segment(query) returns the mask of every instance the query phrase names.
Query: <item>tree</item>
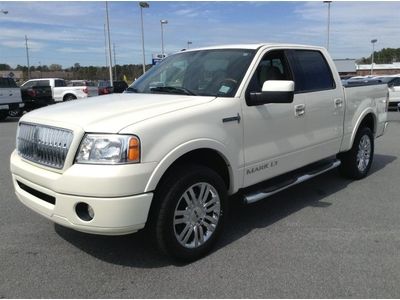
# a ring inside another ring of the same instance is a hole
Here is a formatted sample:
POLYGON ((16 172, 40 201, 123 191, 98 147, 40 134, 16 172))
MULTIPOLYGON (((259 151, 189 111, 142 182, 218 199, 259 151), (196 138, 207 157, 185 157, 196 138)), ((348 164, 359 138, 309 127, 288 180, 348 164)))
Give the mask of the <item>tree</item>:
POLYGON ((6 71, 11 70, 11 67, 7 64, 0 64, 0 70, 2 71, 6 71))
POLYGON ((52 71, 62 71, 62 66, 58 64, 52 64, 49 66, 49 70, 52 71))

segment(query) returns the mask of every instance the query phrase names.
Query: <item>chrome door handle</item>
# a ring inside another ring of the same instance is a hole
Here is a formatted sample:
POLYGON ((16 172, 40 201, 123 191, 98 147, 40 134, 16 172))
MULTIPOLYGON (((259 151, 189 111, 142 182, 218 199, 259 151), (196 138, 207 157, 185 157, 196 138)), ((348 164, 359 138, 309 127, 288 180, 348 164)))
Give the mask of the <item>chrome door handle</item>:
POLYGON ((338 98, 334 99, 334 104, 336 108, 339 108, 343 106, 343 100, 341 98, 338 98))
POLYGON ((300 117, 304 115, 305 113, 305 104, 301 104, 297 105, 293 108, 295 108, 295 115, 296 117, 300 117))

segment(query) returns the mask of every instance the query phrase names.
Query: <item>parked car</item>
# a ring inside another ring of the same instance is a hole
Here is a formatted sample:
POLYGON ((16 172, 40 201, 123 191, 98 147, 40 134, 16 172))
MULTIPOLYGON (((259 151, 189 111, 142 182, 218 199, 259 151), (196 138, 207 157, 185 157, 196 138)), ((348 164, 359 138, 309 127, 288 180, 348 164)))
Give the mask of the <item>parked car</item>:
POLYGON ((27 206, 52 221, 79 231, 98 234, 117 235, 133 233, 147 226, 149 233, 163 252, 179 260, 191 261, 208 253, 222 232, 230 199, 242 199, 246 203, 253 203, 337 167, 342 175, 356 180, 367 176, 373 161, 375 139, 383 135, 387 124, 387 86, 383 84, 343 87, 334 63, 326 49, 321 47, 281 44, 243 45, 211 47, 180 52, 169 56, 133 83, 129 89, 130 93, 111 95, 78 103, 59 104, 31 112, 21 118, 18 125, 17 146, 11 157, 12 180, 18 198, 27 206), (77 111, 84 117, 77 118, 77 111))
POLYGON ((112 94, 113 92, 113 88, 110 83, 109 81, 99 81, 98 84, 98 93, 99 95, 103 95, 112 94))
POLYGON ((32 85, 37 86, 50 85, 52 93, 52 97, 55 102, 69 101, 71 100, 87 98, 88 94, 84 92, 84 88, 68 86, 64 79, 56 78, 42 78, 36 79, 29 80, 21 86, 23 87, 28 84, 34 84, 32 85))
POLYGON ((26 82, 21 86, 21 90, 22 100, 24 102, 26 111, 29 111, 55 103, 52 96, 52 92, 49 81, 45 80, 39 81, 32 80, 26 82))
POLYGON ((113 92, 116 93, 122 93, 128 88, 128 84, 124 81, 113 81, 113 92))
POLYGON ((400 111, 400 75, 392 75, 390 76, 378 76, 374 78, 378 80, 379 80, 383 83, 387 84, 388 86, 389 98, 389 110, 392 111, 400 111))
POLYGON ((17 116, 21 114, 21 110, 24 106, 24 103, 22 101, 20 88, 16 85, 15 81, 11 78, 0 78, 0 121, 5 119, 9 116, 17 116))
POLYGON ((83 80, 72 80, 67 83, 67 86, 76 88, 77 89, 81 89, 88 97, 97 96, 98 96, 98 89, 95 83, 91 81, 83 80))

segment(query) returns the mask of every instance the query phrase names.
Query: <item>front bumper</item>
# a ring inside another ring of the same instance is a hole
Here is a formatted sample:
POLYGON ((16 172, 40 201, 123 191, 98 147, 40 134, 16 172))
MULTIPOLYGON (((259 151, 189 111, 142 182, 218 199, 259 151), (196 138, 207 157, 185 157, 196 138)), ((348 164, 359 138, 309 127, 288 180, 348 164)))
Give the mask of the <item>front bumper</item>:
MULTIPOLYGON (((102 166, 75 165, 76 171, 72 166, 70 172, 66 171, 62 174, 52 172, 23 160, 14 152, 11 157, 11 168, 13 183, 17 197, 23 204, 52 221, 61 225, 83 232, 107 235, 119 235, 132 233, 144 228, 154 193, 128 193, 130 192, 143 190, 135 184, 144 183, 149 175, 144 172, 137 172, 135 177, 127 170, 139 167, 132 164, 130 169, 125 166, 116 166, 115 172, 108 172, 110 166, 106 166, 102 172, 98 171, 102 166), (77 214, 76 207, 78 203, 84 203, 93 208, 94 218, 89 221, 84 220, 77 214), (130 176, 130 182, 127 181, 130 176), (129 185, 124 187, 121 185, 129 185)), ((148 171, 152 168, 145 167, 141 170, 148 171)))

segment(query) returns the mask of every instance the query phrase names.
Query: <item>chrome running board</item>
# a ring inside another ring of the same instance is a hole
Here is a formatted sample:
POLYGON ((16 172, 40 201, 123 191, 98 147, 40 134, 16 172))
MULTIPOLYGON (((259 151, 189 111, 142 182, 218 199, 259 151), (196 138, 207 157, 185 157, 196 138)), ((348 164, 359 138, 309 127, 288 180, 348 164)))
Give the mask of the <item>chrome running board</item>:
POLYGON ((295 185, 299 184, 321 174, 338 167, 342 163, 338 160, 335 160, 322 169, 313 170, 309 170, 308 172, 303 175, 294 178, 284 185, 276 185, 272 187, 266 188, 253 192, 244 195, 244 201, 246 204, 250 204, 266 198, 295 185))

